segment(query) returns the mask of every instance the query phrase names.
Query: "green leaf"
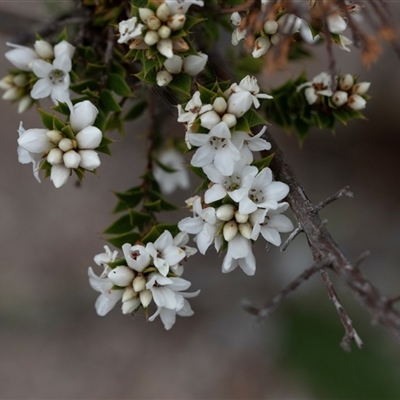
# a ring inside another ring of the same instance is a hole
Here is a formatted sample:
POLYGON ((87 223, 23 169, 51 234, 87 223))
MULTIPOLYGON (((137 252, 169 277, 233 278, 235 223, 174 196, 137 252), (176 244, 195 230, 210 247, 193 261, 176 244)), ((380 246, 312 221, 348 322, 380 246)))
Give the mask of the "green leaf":
POLYGON ((299 140, 302 143, 304 140, 309 131, 310 127, 307 123, 302 120, 298 118, 297 117, 294 121, 294 126, 297 132, 299 140))
POLYGON ((144 111, 147 107, 147 102, 144 100, 143 100, 136 103, 129 109, 124 118, 125 121, 130 121, 135 119, 139 117, 144 111))
POLYGON ((158 231, 162 233, 167 230, 168 231, 173 235, 171 236, 176 236, 180 231, 177 225, 178 224, 170 224, 164 223, 160 223, 156 225, 158 231))
POLYGON ((137 241, 139 241, 141 236, 140 233, 136 232, 130 232, 128 233, 127 233, 110 238, 105 239, 109 242, 109 243, 118 248, 122 248, 123 245, 127 243, 134 245, 137 241))
POLYGON ((146 83, 153 86, 154 85, 156 84, 156 77, 157 73, 155 69, 156 68, 154 68, 147 72, 146 74, 144 70, 143 70, 135 75, 137 78, 146 83))
POLYGON ((87 63, 86 66, 85 72, 85 76, 89 76, 89 77, 97 74, 105 69, 105 65, 102 63, 87 63))
POLYGON ((64 40, 67 41, 68 41, 68 35, 66 27, 64 27, 64 28, 61 32, 57 38, 57 43, 59 43, 64 40))
MULTIPOLYGON (((203 18, 195 17, 191 15, 186 15, 186 19, 184 27, 185 32, 186 31, 188 31, 197 24, 200 23, 206 19, 203 18)), ((213 22, 215 23, 214 20, 213 22)))
POLYGON ((53 115, 47 113, 41 109, 39 108, 38 110, 43 124, 47 129, 51 130, 55 129, 53 127, 53 115))
POLYGON ((134 190, 122 193, 118 192, 113 193, 118 197, 119 201, 116 208, 115 207, 114 212, 118 212, 123 210, 118 209, 120 208, 120 203, 122 203, 123 207, 123 209, 131 209, 137 206, 141 201, 143 197, 143 193, 142 189, 139 187, 134 190))
POLYGON ((62 129, 67 125, 57 117, 55 116, 53 116, 53 129, 55 130, 62 131, 62 129))
POLYGON ((101 93, 101 103, 105 110, 106 110, 114 112, 120 112, 123 110, 122 109, 115 98, 113 94, 110 90, 106 89, 103 89, 101 93))
POLYGON ((107 228, 103 231, 103 233, 108 234, 116 234, 125 233, 131 231, 133 228, 131 224, 131 219, 130 214, 125 214, 114 222, 107 228))
POLYGON ((70 85, 70 89, 76 93, 84 93, 87 89, 91 91, 93 91, 97 89, 99 85, 100 84, 96 81, 92 80, 85 80, 85 81, 72 85, 70 85))
POLYGON ((200 97, 203 104, 211 104, 215 97, 217 96, 216 93, 210 90, 204 86, 198 84, 198 89, 200 93, 200 97))
POLYGON ((246 118, 243 116, 237 120, 237 124, 235 126, 235 131, 241 131, 249 133, 251 133, 251 130, 248 122, 246 118))
POLYGON ((156 158, 153 157, 153 160, 155 163, 157 165, 164 171, 168 173, 173 173, 177 172, 177 170, 170 167, 162 163, 156 158))
POLYGON ((114 131, 116 128, 122 137, 124 134, 124 127, 120 112, 115 113, 111 114, 106 123, 105 130, 106 131, 114 131))
POLYGON ((155 225, 150 231, 142 240, 143 243, 146 244, 150 242, 155 242, 161 234, 161 232, 157 228, 155 225))
POLYGON ((111 155, 111 152, 109 148, 109 144, 114 143, 114 140, 108 138, 104 136, 103 136, 102 140, 100 144, 96 149, 96 151, 109 155, 111 155))
POLYGON ((257 167, 259 171, 269 166, 274 156, 274 152, 266 157, 263 158, 259 160, 253 161, 252 165, 257 167))
POLYGON ((126 76, 126 71, 124 67, 120 64, 116 62, 113 61, 111 65, 111 72, 119 75, 123 78, 127 77, 126 76))
POLYGON ((68 116, 70 115, 70 111, 69 108, 67 104, 62 102, 57 102, 59 103, 55 106, 52 106, 52 109, 55 111, 68 116))
POLYGON ((190 98, 191 96, 191 83, 192 79, 188 74, 182 73, 180 74, 175 76, 173 80, 170 82, 169 87, 179 93, 183 94, 185 97, 190 98))
POLYGON ((75 136, 70 126, 71 125, 66 125, 61 131, 66 137, 72 140, 75 140, 75 136))
POLYGON ((112 72, 109 76, 108 83, 108 87, 114 91, 117 94, 123 97, 128 97, 132 96, 132 92, 130 88, 124 78, 117 74, 113 73, 112 72))
MULTIPOLYGON (((244 117, 247 121, 250 128, 259 125, 266 125, 267 123, 258 113, 255 109, 251 108, 244 114, 243 119, 244 117)), ((237 130, 239 129, 234 129, 237 130)))

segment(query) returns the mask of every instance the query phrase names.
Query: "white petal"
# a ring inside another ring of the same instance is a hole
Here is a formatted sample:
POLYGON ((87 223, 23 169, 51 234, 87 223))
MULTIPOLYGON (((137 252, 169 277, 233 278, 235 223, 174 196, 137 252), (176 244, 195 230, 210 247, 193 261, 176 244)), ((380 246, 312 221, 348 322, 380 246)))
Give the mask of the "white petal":
POLYGON ((30 94, 33 99, 41 99, 47 97, 51 94, 52 89, 52 85, 50 81, 46 78, 42 78, 37 81, 34 85, 30 93, 30 94))
POLYGON ((71 172, 69 168, 67 168, 63 165, 59 164, 60 165, 53 165, 51 169, 51 171, 50 180, 54 182, 53 183, 56 188, 58 188, 64 185, 68 180, 71 172))

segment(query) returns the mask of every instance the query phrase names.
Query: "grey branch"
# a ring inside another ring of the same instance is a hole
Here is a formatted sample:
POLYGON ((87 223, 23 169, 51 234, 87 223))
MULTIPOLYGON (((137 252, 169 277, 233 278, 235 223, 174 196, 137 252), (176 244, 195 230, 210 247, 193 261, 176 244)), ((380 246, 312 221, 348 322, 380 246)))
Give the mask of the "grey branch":
POLYGON ((350 191, 348 186, 347 186, 337 192, 336 193, 314 207, 314 212, 318 213, 320 211, 324 208, 329 204, 339 199, 340 197, 344 196, 349 197, 353 197, 353 193, 350 191))

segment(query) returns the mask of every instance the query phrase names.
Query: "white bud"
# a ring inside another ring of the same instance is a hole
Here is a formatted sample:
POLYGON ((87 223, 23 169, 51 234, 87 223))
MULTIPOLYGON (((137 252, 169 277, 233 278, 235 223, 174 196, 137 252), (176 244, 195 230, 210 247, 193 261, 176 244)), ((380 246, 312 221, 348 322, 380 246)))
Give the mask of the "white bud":
POLYGON ((347 28, 347 24, 343 18, 338 14, 334 13, 327 16, 327 20, 328 30, 332 33, 337 34, 341 33, 347 28))
POLYGON ((170 37, 171 33, 171 28, 165 25, 162 25, 158 30, 158 34, 161 39, 166 39, 170 37))
POLYGON ((147 23, 148 18, 149 18, 155 15, 154 11, 148 8, 139 8, 139 15, 142 22, 147 23))
POLYGON ((278 23, 274 20, 268 20, 264 23, 263 28, 264 32, 269 35, 272 35, 276 33, 278 29, 278 23))
POLYGON ((59 147, 62 151, 66 152, 73 149, 74 147, 72 140, 68 138, 62 138, 58 144, 59 147))
POLYGON ((122 298, 122 302, 126 302, 136 298, 138 294, 137 294, 131 286, 127 286, 125 290, 124 291, 122 298))
POLYGON ((14 75, 13 82, 14 84, 19 87, 23 87, 26 86, 27 82, 27 76, 24 74, 19 74, 15 76, 14 75))
POLYGON ((340 89, 344 91, 347 91, 352 88, 352 87, 354 83, 354 79, 352 75, 350 74, 346 74, 340 78, 339 83, 340 89))
POLYGON ((70 123, 72 130, 76 133, 80 132, 83 129, 94 124, 99 111, 89 100, 86 100, 76 103, 71 110, 70 119, 70 123))
POLYGON ((232 94, 228 100, 228 107, 227 109, 228 113, 235 115, 238 118, 242 117, 251 107, 253 103, 252 96, 249 91, 241 91, 232 94))
POLYGON ((97 148, 100 144, 102 140, 102 133, 100 129, 96 127, 92 126, 87 126, 87 127, 81 130, 76 136, 76 141, 79 149, 93 149, 97 148))
POLYGON ((18 105, 18 113, 20 114, 24 112, 31 106, 33 102, 32 98, 28 95, 22 97, 18 105))
POLYGON ((350 108, 357 111, 365 108, 366 104, 366 100, 364 98, 357 94, 352 94, 349 98, 347 103, 350 108))
POLYGON ((235 207, 231 204, 227 204, 220 206, 216 211, 216 217, 222 221, 231 221, 235 213, 235 207))
POLYGON ((225 224, 223 228, 223 235, 224 239, 228 242, 233 239, 236 235, 238 231, 238 226, 236 222, 234 221, 230 221, 225 224))
POLYGON ((167 71, 171 74, 178 74, 182 71, 183 59, 180 57, 176 55, 172 56, 174 57, 168 59, 164 62, 164 66, 167 71))
POLYGON ((63 155, 64 153, 58 148, 52 148, 47 156, 47 162, 51 164, 52 165, 61 164, 63 161, 63 155))
POLYGON ((12 87, 8 89, 5 92, 2 97, 4 100, 8 100, 12 101, 16 100, 20 97, 19 93, 19 89, 17 89, 16 87, 12 87))
POLYGON ((131 284, 135 276, 135 274, 129 267, 125 266, 117 266, 117 267, 113 269, 108 273, 108 277, 113 284, 118 286, 125 287, 131 284))
POLYGON ((201 126, 202 126, 208 129, 211 129, 220 122, 221 122, 221 119, 219 115, 213 110, 212 110, 205 113, 200 116, 201 126))
POLYGON ((170 10, 168 5, 166 3, 162 3, 158 8, 156 11, 156 14, 157 16, 160 20, 166 22, 170 15, 170 10))
POLYGON ((188 50, 189 50, 189 46, 184 39, 180 38, 174 38, 172 41, 172 48, 177 52, 184 52, 188 50))
POLYGON ((72 59, 75 52, 75 47, 68 42, 64 40, 54 46, 54 57, 56 58, 60 56, 61 54, 65 54, 65 53, 70 57, 68 58, 72 59))
POLYGON ((348 99, 348 95, 347 92, 343 91, 336 91, 332 96, 332 100, 335 105, 339 107, 346 103, 348 99))
POLYGON ((34 44, 34 48, 36 52, 41 58, 46 59, 53 58, 54 54, 53 50, 53 46, 48 42, 44 40, 36 40, 34 44))
POLYGON ((155 16, 151 16, 147 19, 147 23, 148 28, 155 31, 159 29, 161 25, 161 21, 154 15, 155 16))
POLYGON ((238 26, 239 26, 242 20, 242 19, 239 13, 237 12, 233 12, 235 13, 232 13, 230 20, 233 25, 238 26))
POLYGON ((194 76, 200 73, 204 68, 208 60, 208 55, 204 53, 200 52, 199 51, 198 55, 191 55, 184 58, 183 63, 183 71, 191 76, 194 76))
POLYGON ((234 114, 227 113, 223 115, 222 120, 224 122, 228 125, 228 128, 231 128, 236 125, 237 121, 237 120, 234 114))
POLYGON ((271 45, 271 41, 267 38, 263 37, 260 37, 255 40, 253 49, 252 54, 253 58, 258 58, 262 56, 267 52, 271 45))
POLYGON ((133 281, 133 290, 138 293, 144 290, 145 290, 147 281, 146 282, 146 278, 143 275, 139 275, 135 277, 133 281))
POLYGON ((371 84, 370 82, 360 82, 353 86, 352 91, 353 94, 364 95, 368 91, 371 84))
POLYGON ((239 224, 239 231, 244 238, 249 239, 251 238, 252 231, 252 227, 250 223, 248 222, 244 223, 239 224))
POLYGON ((79 153, 81 157, 81 160, 79 166, 87 170, 92 171, 101 165, 101 162, 97 153, 93 150, 80 150, 79 153))
POLYGON ((224 97, 218 97, 214 100, 213 105, 213 109, 219 114, 221 114, 225 112, 227 107, 227 103, 224 97))
POLYGON ((307 102, 311 105, 315 103, 317 101, 318 97, 318 96, 314 88, 307 88, 305 91, 305 95, 307 102))
POLYGON ((241 224, 246 223, 248 221, 249 215, 247 214, 242 214, 238 212, 240 211, 236 211, 235 216, 236 221, 241 224))
POLYGON ((144 42, 149 46, 151 46, 159 42, 159 38, 160 40, 158 33, 155 31, 150 31, 152 30, 148 31, 147 32, 144 38, 144 42))
POLYGON ((142 304, 143 308, 147 308, 150 303, 151 303, 152 299, 152 294, 150 290, 146 289, 142 291, 141 291, 139 295, 141 304, 142 304))
POLYGON ((53 165, 51 169, 50 179, 53 183, 56 188, 58 188, 66 184, 69 178, 71 171, 70 169, 61 164, 56 164, 58 165, 53 165))
POLYGON ((271 36, 270 40, 272 45, 276 46, 278 45, 282 38, 282 34, 278 32, 277 33, 271 36))
POLYGON ((13 81, 14 77, 12 75, 8 75, 6 76, 0 80, 0 88, 4 90, 7 90, 13 87, 13 81))
POLYGON ((79 165, 81 161, 81 157, 80 154, 79 154, 73 150, 71 150, 63 154, 63 160, 65 167, 70 168, 77 168, 79 165))
POLYGON ((158 51, 163 55, 168 58, 172 58, 174 56, 173 49, 172 40, 170 39, 162 39, 158 41, 157 46, 158 51))
POLYGON ((123 302, 122 301, 122 305, 121 309, 123 314, 130 314, 134 312, 140 305, 140 299, 137 297, 130 300, 123 302))
POLYGON ((161 87, 166 86, 171 82, 173 78, 171 74, 167 71, 165 70, 161 70, 163 71, 158 72, 156 78, 157 85, 161 87))
POLYGON ((181 29, 184 27, 186 20, 186 16, 183 14, 176 14, 169 18, 167 23, 171 30, 176 31, 181 29))
MULTIPOLYGON (((51 143, 58 145, 63 138, 63 137, 62 133, 56 130, 52 130, 45 133, 51 143)), ((70 150, 69 148, 68 150, 70 150)))

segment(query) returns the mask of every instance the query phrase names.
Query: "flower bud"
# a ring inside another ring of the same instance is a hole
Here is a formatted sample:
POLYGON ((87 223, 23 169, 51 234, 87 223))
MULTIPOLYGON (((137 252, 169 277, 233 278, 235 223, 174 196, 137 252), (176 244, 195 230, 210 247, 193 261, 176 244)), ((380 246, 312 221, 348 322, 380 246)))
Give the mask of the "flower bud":
POLYGON ((52 146, 48 139, 46 135, 47 129, 29 129, 22 133, 18 140, 17 140, 19 145, 29 152, 34 153, 39 153, 37 154, 43 153, 49 150, 52 146))
POLYGON ((75 47, 68 42, 64 40, 54 46, 54 57, 56 58, 65 53, 69 56, 70 59, 72 59, 75 52, 75 47))
POLYGON ((36 52, 41 58, 46 59, 53 58, 54 54, 53 50, 53 46, 48 42, 44 40, 36 40, 34 44, 34 48, 36 52))
POLYGON ((164 22, 169 18, 170 14, 170 10, 168 4, 164 3, 162 3, 158 8, 156 11, 156 14, 159 19, 164 22))
POLYGON ((79 153, 81 157, 81 160, 79 166, 87 170, 92 171, 101 165, 101 162, 97 153, 93 150, 80 150, 79 153))
POLYGON ((58 165, 53 165, 51 169, 50 179, 53 183, 56 188, 58 188, 66 184, 69 178, 71 171, 70 169, 61 164, 56 164, 58 165))
POLYGON ((63 160, 65 167, 70 168, 77 168, 79 165, 81 161, 81 157, 80 154, 79 154, 73 150, 71 150, 63 154, 63 160))
POLYGON ((237 120, 234 114, 227 113, 223 115, 222 120, 224 122, 228 125, 228 128, 231 128, 236 125, 237 121, 237 120))
POLYGON ((235 26, 239 26, 242 20, 242 19, 239 13, 237 12, 233 12, 235 13, 232 13, 230 20, 233 25, 235 26))
POLYGON ((228 113, 235 115, 238 118, 242 117, 251 107, 253 103, 252 99, 252 95, 247 91, 241 91, 232 94, 228 100, 228 107, 227 109, 228 113))
POLYGON ((76 136, 76 141, 79 149, 93 149, 97 148, 100 144, 103 138, 101 130, 99 128, 92 126, 87 126, 87 127, 81 130, 76 136))
POLYGON ((145 43, 149 46, 151 46, 159 42, 159 36, 157 32, 149 30, 145 35, 144 40, 145 43))
POLYGON ((143 308, 147 308, 150 303, 151 303, 152 299, 152 294, 150 290, 148 289, 144 289, 146 290, 141 291, 139 295, 140 301, 143 307, 143 308))
POLYGON ((113 269, 108 273, 108 277, 113 284, 118 286, 125 287, 131 284, 135 276, 134 272, 128 267, 126 266, 117 266, 117 267, 113 269))
POLYGON ((282 38, 282 34, 278 32, 277 33, 271 36, 270 39, 272 45, 277 46, 281 40, 282 38))
POLYGON ((14 77, 12 75, 8 75, 6 76, 0 80, 0 88, 4 90, 7 90, 13 87, 13 81, 14 77))
POLYGON ((350 74, 346 74, 340 78, 339 83, 340 89, 344 91, 347 91, 352 88, 352 87, 354 83, 354 79, 352 75, 350 74))
POLYGON ((315 92, 314 88, 307 88, 304 93, 307 101, 310 105, 314 104, 317 101, 318 97, 317 93, 315 92))
POLYGON ((222 221, 231 221, 235 213, 235 207, 231 204, 227 204, 220 206, 216 211, 216 217, 222 221))
POLYGON ((148 47, 148 46, 144 41, 143 39, 136 39, 132 41, 129 46, 130 49, 141 49, 141 50, 149 48, 148 47))
POLYGON ((126 302, 136 298, 137 296, 137 294, 131 286, 127 286, 125 290, 124 291, 122 298, 122 302, 126 302))
POLYGON ((24 112, 31 106, 33 102, 32 98, 28 95, 22 97, 18 105, 18 113, 20 114, 24 112))
POLYGON ((172 41, 172 48, 177 52, 184 52, 189 50, 189 46, 184 39, 180 38, 174 38, 172 41))
POLYGON ((343 91, 336 91, 332 96, 332 100, 335 105, 339 107, 346 103, 348 99, 348 95, 347 92, 343 91))
POLYGON ((169 27, 170 27, 172 31, 176 31, 181 29, 184 27, 186 20, 186 16, 183 14, 176 14, 169 18, 167 23, 169 27))
POLYGON ((233 239, 236 235, 238 231, 238 226, 236 222, 234 221, 230 221, 225 224, 223 228, 223 235, 224 239, 228 242, 233 239))
POLYGON ((352 91, 353 94, 364 95, 368 91, 371 84, 370 82, 360 82, 353 86, 352 91))
POLYGON ((194 76, 200 73, 204 68, 208 60, 208 55, 201 52, 199 52, 198 55, 191 55, 184 58, 183 63, 183 71, 191 76, 194 76))
POLYGON ((76 103, 71 110, 70 119, 70 123, 72 130, 76 133, 80 132, 83 129, 92 125, 95 121, 99 111, 89 100, 87 100, 76 103))
POLYGON ((64 153, 58 148, 52 148, 47 156, 47 162, 51 164, 52 165, 61 164, 63 161, 63 155, 64 153))
POLYGON ((171 58, 167 59, 164 63, 164 68, 171 74, 178 74, 182 71, 183 59, 180 57, 176 55, 175 55, 171 58))
POLYGON ((34 50, 24 46, 19 46, 5 53, 5 56, 17 69, 25 71, 32 71, 31 64, 34 60, 38 59, 38 55, 34 50))
POLYGON ((157 85, 161 87, 166 86, 171 82, 173 78, 171 74, 167 71, 165 70, 161 70, 163 71, 158 72, 156 78, 157 85))
POLYGON ((248 221, 249 215, 247 214, 242 214, 238 212, 240 211, 236 211, 235 216, 236 221, 241 224, 246 223, 248 221))
POLYGON ((338 14, 334 13, 327 16, 327 20, 328 30, 332 33, 337 34, 341 33, 347 28, 347 24, 345 20, 338 14))
MULTIPOLYGON (((125 259, 129 267, 136 271, 141 272, 150 264, 151 259, 150 255, 146 250, 144 246, 140 245, 136 245, 132 246, 128 243, 125 243, 122 247, 125 259)), ((134 288, 136 292, 136 289, 134 288)))
POLYGON ((5 100, 13 101, 18 99, 20 97, 19 90, 19 89, 15 87, 10 87, 12 88, 7 89, 3 95, 2 98, 5 100))
POLYGON ((66 152, 73 149, 74 147, 72 140, 68 138, 62 138, 58 144, 58 146, 62 151, 66 152))
POLYGON ((155 31, 159 29, 161 25, 161 21, 155 15, 150 17, 149 17, 147 21, 147 25, 150 30, 154 30, 155 31))
POLYGON ((14 75, 13 82, 14 84, 19 87, 24 87, 28 83, 27 78, 28 77, 24 74, 19 74, 15 76, 14 75))
POLYGON ((142 22, 147 23, 148 18, 149 18, 155 15, 154 11, 148 8, 139 8, 139 15, 142 22))
POLYGON ((51 143, 58 145, 59 143, 63 138, 63 137, 62 133, 56 130, 46 131, 46 135, 51 143))
POLYGON ((145 290, 146 284, 146 279, 143 275, 139 275, 135 277, 133 281, 133 290, 138 293, 144 290, 145 290))
POLYGON ((165 25, 162 25, 158 30, 158 34, 161 39, 166 39, 170 37, 171 33, 171 28, 165 25))
POLYGON ((255 40, 252 55, 254 58, 258 58, 264 55, 268 50, 271 45, 271 43, 269 39, 264 37, 260 37, 255 40))
POLYGON ((214 100, 213 105, 213 109, 219 114, 221 114, 225 112, 227 107, 227 103, 224 97, 218 97, 214 100))
POLYGON ((349 107, 353 109, 353 110, 357 110, 357 111, 365 108, 366 106, 366 101, 364 98, 357 94, 352 94, 349 98, 347 103, 349 107))
POLYGON ((140 306, 140 299, 137 297, 130 300, 123 302, 122 301, 122 306, 121 308, 122 312, 124 315, 132 313, 140 306))
POLYGON ((268 20, 264 23, 263 28, 264 32, 269 35, 272 35, 276 33, 278 29, 278 23, 274 20, 268 20))
POLYGON ((168 58, 172 58, 174 54, 173 52, 172 41, 171 39, 162 39, 158 41, 157 46, 158 51, 163 55, 168 58))
POLYGON ((205 113, 200 116, 201 126, 202 126, 208 129, 211 129, 220 122, 221 122, 221 119, 219 115, 213 110, 212 110, 205 113))
POLYGON ((252 227, 250 223, 248 222, 244 223, 240 223, 239 226, 239 231, 244 238, 249 239, 251 238, 252 231, 252 227))

